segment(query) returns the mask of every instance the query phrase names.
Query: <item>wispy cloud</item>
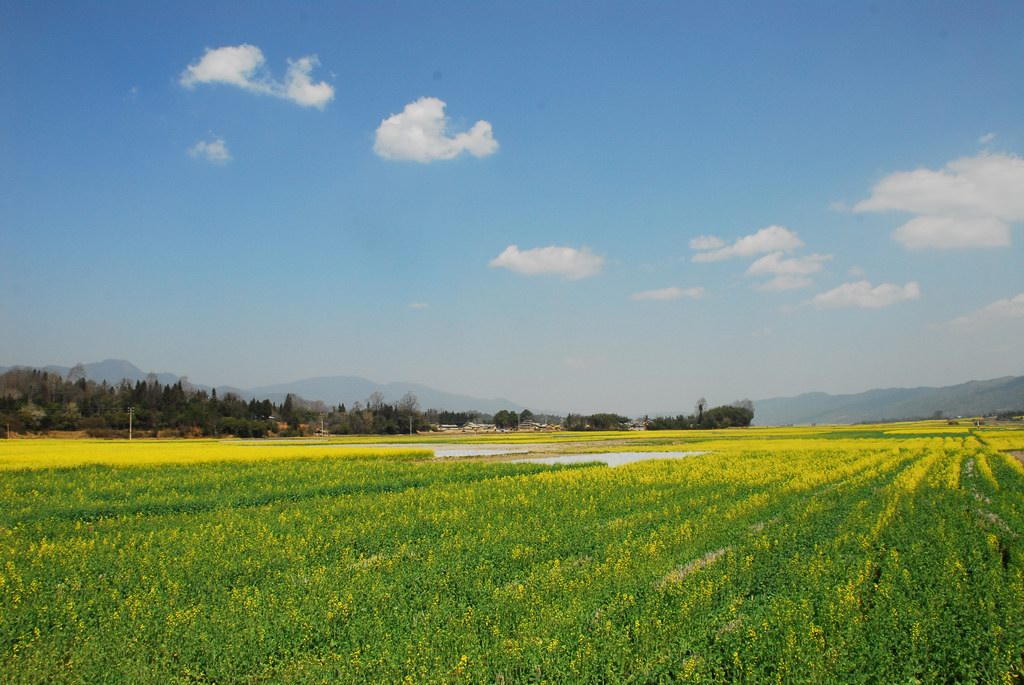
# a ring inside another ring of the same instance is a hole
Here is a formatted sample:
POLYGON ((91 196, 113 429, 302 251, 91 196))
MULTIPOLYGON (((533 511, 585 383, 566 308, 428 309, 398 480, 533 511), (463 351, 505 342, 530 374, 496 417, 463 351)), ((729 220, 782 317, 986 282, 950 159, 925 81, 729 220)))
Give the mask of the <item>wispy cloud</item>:
POLYGON ((701 235, 690 240, 689 247, 694 250, 706 250, 715 249, 723 247, 725 243, 720 237, 701 235))
POLYGON ((1010 223, 1024 221, 1024 159, 1012 154, 983 152, 973 157, 966 157, 950 162, 941 170, 922 169, 894 173, 882 179, 871 191, 871 196, 854 206, 854 212, 907 212, 918 215, 895 230, 892 237, 909 249, 991 248, 1008 246, 1011 242, 1010 223))
POLYGON ((918 282, 910 282, 903 286, 896 284, 881 284, 873 287, 869 281, 858 281, 844 284, 824 293, 817 295, 808 302, 813 306, 819 308, 846 308, 850 307, 867 308, 880 308, 890 306, 902 301, 917 299, 922 295, 918 282))
POLYGON ((814 282, 809 278, 805 276, 782 274, 765 281, 754 285, 753 288, 762 291, 784 291, 809 288, 814 282))
POLYGON ((494 138, 491 124, 483 120, 477 121, 470 130, 449 136, 447 132, 449 120, 445 114, 446 103, 435 97, 422 97, 414 102, 407 104, 401 113, 393 115, 383 120, 376 132, 374 151, 383 158, 395 160, 407 160, 425 163, 437 160, 450 160, 466 152, 476 157, 484 157, 495 153, 499 146, 494 138))
POLYGON ((200 84, 226 84, 235 86, 251 92, 286 99, 306 107, 312 107, 322 110, 334 98, 334 87, 325 82, 313 83, 311 77, 312 69, 319 64, 318 58, 312 55, 290 61, 284 82, 276 81, 265 68, 265 58, 259 47, 245 44, 237 46, 230 46, 207 50, 199 60, 188 66, 178 79, 181 86, 191 89, 200 84))
POLYGON ((1024 292, 1013 297, 1001 299, 963 316, 958 317, 950 322, 954 326, 968 328, 1003 320, 1018 319, 1024 319, 1024 292))
POLYGON ((825 262, 832 259, 832 255, 818 254, 813 254, 789 258, 785 258, 782 252, 775 252, 764 256, 752 263, 746 272, 746 276, 774 276, 769 280, 754 286, 757 290, 770 291, 778 291, 800 289, 812 286, 812 281, 808 276, 822 270, 825 262))
POLYGON ((429 303, 417 302, 412 302, 407 306, 411 309, 421 310, 429 307, 429 303))
POLYGON ((230 161, 232 157, 223 138, 215 136, 208 140, 201 140, 186 150, 191 157, 203 159, 211 163, 218 164, 225 164, 230 161))
MULTIPOLYGON (((750 257, 762 254, 776 252, 787 252, 805 246, 796 233, 778 225, 771 225, 760 230, 755 233, 740 238, 730 245, 707 251, 700 252, 693 257, 693 262, 714 262, 736 257, 750 257)), ((699 245, 711 245, 713 240, 721 240, 711 236, 701 236, 699 245)), ((690 243, 694 249, 707 249, 693 246, 696 239, 690 243)))
POLYGON ((577 248, 556 246, 519 250, 518 245, 510 245, 499 255, 490 261, 489 266, 496 268, 505 268, 524 275, 558 275, 567 280, 578 280, 596 275, 602 270, 605 261, 604 257, 593 253, 588 247, 577 248))
POLYGON ((633 300, 654 300, 663 301, 667 300, 690 299, 700 299, 707 293, 703 287, 696 287, 684 289, 675 286, 659 289, 655 289, 633 293, 629 298, 633 300))
POLYGON ((987 145, 991 143, 995 140, 996 136, 995 132, 990 132, 980 136, 980 137, 978 142, 982 145, 987 145))

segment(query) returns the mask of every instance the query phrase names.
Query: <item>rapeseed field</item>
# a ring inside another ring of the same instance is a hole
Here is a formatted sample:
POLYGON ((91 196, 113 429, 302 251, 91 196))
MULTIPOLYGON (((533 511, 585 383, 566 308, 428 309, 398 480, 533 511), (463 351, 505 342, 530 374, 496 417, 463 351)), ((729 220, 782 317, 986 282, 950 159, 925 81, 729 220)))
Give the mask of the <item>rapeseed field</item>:
POLYGON ((1006 450, 1024 449, 1024 432, 925 424, 768 429, 556 436, 570 450, 698 450, 703 453, 681 459, 655 459, 615 468, 598 465, 552 466, 487 459, 432 460, 423 450, 357 446, 350 440, 325 443, 6 441, 0 443, 0 668, 4 682, 223 683, 847 683, 1021 683, 1024 635, 1024 466, 1006 450))

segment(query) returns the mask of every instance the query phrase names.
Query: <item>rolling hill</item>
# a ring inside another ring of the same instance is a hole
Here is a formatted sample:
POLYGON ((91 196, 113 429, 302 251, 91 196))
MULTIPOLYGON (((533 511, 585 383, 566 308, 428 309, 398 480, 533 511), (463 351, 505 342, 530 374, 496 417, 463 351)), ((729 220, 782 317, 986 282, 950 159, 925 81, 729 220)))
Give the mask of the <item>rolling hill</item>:
POLYGON ((832 395, 819 392, 803 394, 795 397, 766 399, 755 402, 754 425, 776 425, 824 423, 845 424, 915 418, 930 418, 940 411, 943 417, 980 415, 1009 410, 1024 409, 1024 376, 1007 376, 991 380, 966 382, 955 386, 875 389, 856 394, 832 395))

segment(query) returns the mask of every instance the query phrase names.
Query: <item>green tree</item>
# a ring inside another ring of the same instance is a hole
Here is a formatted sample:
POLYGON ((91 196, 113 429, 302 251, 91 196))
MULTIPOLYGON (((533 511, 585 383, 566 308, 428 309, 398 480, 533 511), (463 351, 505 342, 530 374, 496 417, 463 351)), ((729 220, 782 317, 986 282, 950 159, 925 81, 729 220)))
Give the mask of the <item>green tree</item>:
POLYGON ((500 429, 506 429, 516 426, 517 422, 517 414, 508 410, 502 409, 494 415, 493 421, 496 427, 500 429))

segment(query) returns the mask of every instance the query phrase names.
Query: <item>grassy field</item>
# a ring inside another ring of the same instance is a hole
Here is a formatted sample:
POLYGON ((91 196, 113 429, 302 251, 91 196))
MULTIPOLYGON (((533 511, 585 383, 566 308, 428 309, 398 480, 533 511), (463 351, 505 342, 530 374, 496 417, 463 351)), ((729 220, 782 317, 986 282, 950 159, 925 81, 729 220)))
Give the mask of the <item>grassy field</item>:
POLYGON ((1024 431, 950 426, 938 422, 876 426, 760 429, 709 432, 470 436, 459 443, 552 444, 565 451, 701 449, 703 455, 610 468, 600 465, 546 466, 489 459, 434 460, 426 450, 355 446, 367 438, 300 442, 124 442, 33 440, 0 441, 0 677, 4 682, 237 683, 297 682, 496 683, 659 682, 1024 683, 1024 467, 1006 450, 1024 450, 1024 431))

